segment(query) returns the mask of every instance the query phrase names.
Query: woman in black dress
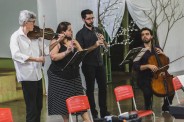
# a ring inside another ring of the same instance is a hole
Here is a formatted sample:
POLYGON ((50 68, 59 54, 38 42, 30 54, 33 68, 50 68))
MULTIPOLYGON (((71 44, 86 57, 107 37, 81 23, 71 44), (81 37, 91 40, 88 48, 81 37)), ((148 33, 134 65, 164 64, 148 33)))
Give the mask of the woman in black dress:
MULTIPOLYGON (((74 54, 75 50, 81 51, 82 49, 78 42, 76 40, 72 40, 72 31, 71 24, 68 22, 61 22, 58 26, 56 33, 60 34, 59 35, 58 37, 54 38, 51 42, 50 51, 50 55, 52 62, 48 70, 48 77, 49 81, 48 90, 48 114, 51 115, 62 115, 64 122, 68 122, 68 114, 66 106, 66 99, 72 96, 85 94, 83 92, 83 90, 81 80, 79 72, 79 67, 69 67, 62 71, 62 70, 74 54)), ((90 120, 88 115, 87 112, 83 112, 85 113, 82 113, 82 117, 85 122, 89 122, 90 120)))

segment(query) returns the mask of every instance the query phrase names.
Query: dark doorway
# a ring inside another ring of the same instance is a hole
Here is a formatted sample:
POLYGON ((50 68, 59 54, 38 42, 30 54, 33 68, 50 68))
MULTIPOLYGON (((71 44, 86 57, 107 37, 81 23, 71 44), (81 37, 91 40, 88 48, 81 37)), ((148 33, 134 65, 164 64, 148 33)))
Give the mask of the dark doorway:
MULTIPOLYGON (((119 65, 122 61, 124 58, 123 53, 124 55, 124 50, 125 46, 124 44, 120 44, 124 39, 123 35, 122 35, 118 37, 117 38, 117 43, 120 43, 118 44, 116 44, 114 45, 112 44, 116 41, 114 40, 113 40, 111 45, 113 45, 111 48, 111 63, 112 71, 125 71, 123 65, 121 68, 119 65)), ((133 48, 138 47, 142 44, 140 36, 140 31, 137 25, 135 23, 134 30, 135 31, 129 31, 129 42, 132 42, 129 45, 129 50, 131 50, 133 48)), ((130 15, 129 13, 129 24, 132 24, 133 20, 131 16, 130 15)), ((131 71, 132 64, 130 64, 130 69, 131 71)), ((121 29, 120 27, 118 31, 122 30, 121 29)))

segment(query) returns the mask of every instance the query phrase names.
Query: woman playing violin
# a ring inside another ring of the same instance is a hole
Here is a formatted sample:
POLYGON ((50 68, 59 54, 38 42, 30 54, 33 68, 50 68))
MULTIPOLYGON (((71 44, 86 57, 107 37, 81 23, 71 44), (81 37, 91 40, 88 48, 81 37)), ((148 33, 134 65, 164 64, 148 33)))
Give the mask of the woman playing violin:
MULTIPOLYGON (((155 53, 165 55, 162 50, 159 46, 155 46, 153 50, 152 46, 153 34, 151 30, 148 28, 143 28, 140 30, 141 34, 141 38, 143 43, 142 47, 147 49, 147 50, 140 60, 135 62, 134 61, 133 68, 136 72, 137 70, 138 75, 137 76, 137 81, 138 85, 141 89, 143 93, 144 97, 144 105, 146 110, 151 109, 152 109, 152 105, 153 91, 151 87, 152 77, 153 79, 153 74, 158 71, 159 68, 156 66, 152 64, 149 64, 148 61, 151 56, 154 55, 154 51, 155 49, 155 53)), ((168 111, 169 102, 171 105, 174 95, 170 95, 170 96, 164 98, 164 103, 162 107, 163 112, 164 111, 168 111)))
MULTIPOLYGON (((72 96, 78 95, 82 95, 83 94, 83 90, 80 76, 79 71, 79 67, 69 67, 62 71, 62 70, 66 64, 67 64, 74 54, 75 51, 81 51, 82 49, 78 42, 76 40, 72 40, 72 31, 71 24, 68 22, 61 22, 58 26, 57 31, 56 31, 59 35, 54 38, 51 42, 50 53, 50 55, 52 62, 48 70, 48 77, 49 81, 48 90, 48 114, 51 115, 62 115, 64 122, 68 122, 68 114, 65 101, 66 101, 66 99, 72 96)), ((82 112, 81 114, 84 122, 89 122, 90 120, 88 116, 87 112, 82 112)))

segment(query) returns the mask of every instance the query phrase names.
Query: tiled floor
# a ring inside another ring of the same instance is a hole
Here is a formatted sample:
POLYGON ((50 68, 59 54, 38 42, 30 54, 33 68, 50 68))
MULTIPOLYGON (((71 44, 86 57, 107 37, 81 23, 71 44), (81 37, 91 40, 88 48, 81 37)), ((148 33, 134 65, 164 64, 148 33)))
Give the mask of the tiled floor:
MULTIPOLYGON (((117 86, 127 84, 131 83, 130 82, 130 77, 127 75, 116 73, 118 74, 113 74, 113 81, 112 83, 108 83, 108 93, 107 97, 108 109, 111 113, 113 115, 118 115, 118 111, 116 102, 115 101, 115 97, 113 91, 113 89, 117 86)), ((13 115, 14 122, 25 122, 25 105, 23 100, 18 100, 20 101, 16 101, 0 104, 0 107, 7 107, 11 108, 13 115)), ((164 113, 161 111, 161 107, 163 102, 162 98, 156 97, 154 95, 153 102, 153 109, 156 115, 156 122, 172 122, 172 118, 173 119, 169 113, 164 113)), ((47 96, 44 96, 44 101, 42 113, 41 122, 61 122, 63 121, 61 116, 55 115, 57 116, 48 116, 47 113, 47 96)), ((139 90, 141 89, 135 89, 135 98, 138 108, 139 109, 143 108, 143 99, 142 92, 139 90)), ((131 100, 127 100, 129 101, 121 102, 121 107, 123 111, 123 112, 130 111, 132 108, 132 104, 131 100)), ((151 122, 151 117, 147 117, 142 120, 142 122, 151 122)), ((179 97, 182 99, 184 99, 184 95, 183 91, 180 91, 179 93, 179 97)), ((97 101, 98 101, 97 98, 98 94, 97 90, 98 90, 97 88, 95 92, 96 100, 97 101)), ((184 120, 178 119, 176 119, 175 122, 184 122, 184 120)), ((176 104, 176 98, 174 98, 173 104, 176 104)), ((80 120, 81 120, 80 116, 79 119, 80 120)))

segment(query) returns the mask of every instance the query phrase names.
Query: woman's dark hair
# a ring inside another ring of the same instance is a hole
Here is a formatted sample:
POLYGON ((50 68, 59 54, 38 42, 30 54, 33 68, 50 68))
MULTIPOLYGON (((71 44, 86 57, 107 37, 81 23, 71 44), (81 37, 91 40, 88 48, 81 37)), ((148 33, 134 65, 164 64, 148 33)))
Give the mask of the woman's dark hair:
POLYGON ((140 32, 141 33, 146 30, 149 31, 152 36, 153 36, 153 34, 152 30, 146 27, 145 27, 141 29, 140 32))
POLYGON ((72 24, 68 22, 61 22, 58 26, 56 32, 57 33, 61 33, 63 30, 65 32, 68 28, 69 24, 70 25, 72 24))
POLYGON ((93 11, 89 9, 86 9, 82 11, 81 14, 82 19, 85 19, 87 14, 93 14, 93 11))

